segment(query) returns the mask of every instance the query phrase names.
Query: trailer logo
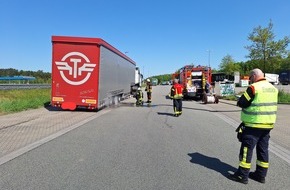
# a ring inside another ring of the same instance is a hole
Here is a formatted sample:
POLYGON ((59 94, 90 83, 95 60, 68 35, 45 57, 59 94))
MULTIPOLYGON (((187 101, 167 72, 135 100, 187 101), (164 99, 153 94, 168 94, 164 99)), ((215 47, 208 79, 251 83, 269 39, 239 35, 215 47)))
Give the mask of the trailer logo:
POLYGON ((63 80, 72 85, 80 85, 85 83, 90 77, 96 65, 97 64, 91 63, 87 56, 79 52, 71 52, 67 54, 60 60, 62 61, 57 61, 55 62, 62 78, 63 78, 63 80), (68 73, 69 76, 66 76, 65 73, 68 73), (86 76, 82 76, 85 72, 86 76), (72 66, 69 65, 71 64, 72 66), (78 66, 81 65, 83 66, 78 66), (69 72, 64 72, 67 71, 69 72))

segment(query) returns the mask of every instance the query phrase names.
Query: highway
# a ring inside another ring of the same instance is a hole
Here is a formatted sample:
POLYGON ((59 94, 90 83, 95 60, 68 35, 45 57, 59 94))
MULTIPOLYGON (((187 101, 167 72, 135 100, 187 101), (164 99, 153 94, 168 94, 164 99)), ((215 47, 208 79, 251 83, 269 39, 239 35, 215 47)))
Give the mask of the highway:
MULTIPOLYGON (((171 86, 153 86, 153 101, 151 107, 138 107, 134 106, 135 99, 131 98, 121 102, 118 106, 106 108, 97 112, 74 111, 76 112, 55 110, 51 108, 44 108, 0 117, 0 189, 35 189, 39 190, 43 189, 80 190, 78 189, 109 190, 117 189, 124 190, 154 190, 223 189, 274 189, 285 190, 290 188, 290 148, 288 143, 289 137, 289 125, 274 129, 271 134, 270 168, 266 180, 266 184, 261 184, 252 180, 246 185, 231 181, 226 177, 229 172, 234 172, 239 164, 238 157, 240 144, 236 138, 235 129, 239 123, 239 113, 240 109, 230 102, 223 102, 205 105, 200 102, 192 101, 183 101, 183 114, 179 117, 173 117, 172 100, 166 98, 171 86), (33 137, 38 136, 34 141, 28 140, 33 137), (13 147, 19 141, 19 145, 13 147), (7 137, 11 132, 11 137, 7 137), (284 150, 284 155, 280 150, 284 150)), ((289 105, 281 105, 280 110, 279 126, 286 125, 287 116, 289 105)), ((252 161, 252 171, 255 167, 255 155, 252 161)))
POLYGON ((49 84, 0 84, 0 90, 8 90, 23 89, 33 89, 38 88, 36 89, 43 88, 51 88, 51 85, 49 84))

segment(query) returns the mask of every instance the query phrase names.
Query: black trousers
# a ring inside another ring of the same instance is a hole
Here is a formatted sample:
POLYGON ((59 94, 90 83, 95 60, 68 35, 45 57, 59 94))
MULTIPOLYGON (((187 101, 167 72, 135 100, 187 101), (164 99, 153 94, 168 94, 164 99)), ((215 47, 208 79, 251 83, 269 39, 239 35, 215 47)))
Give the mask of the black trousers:
POLYGON ((269 155, 268 151, 270 135, 270 129, 258 129, 247 127, 246 126, 244 132, 243 130, 242 142, 239 155, 240 163, 238 171, 237 171, 239 176, 240 175, 247 178, 250 171, 251 165, 251 161, 253 153, 254 148, 256 147, 257 160, 256 161, 256 171, 255 171, 258 175, 262 177, 266 177, 268 168, 269 166, 269 155))
POLYGON ((151 98, 152 92, 147 92, 147 101, 150 102, 151 102, 151 98))
POLYGON ((182 114, 182 99, 173 99, 173 107, 175 115, 176 114, 180 114, 178 115, 182 114))

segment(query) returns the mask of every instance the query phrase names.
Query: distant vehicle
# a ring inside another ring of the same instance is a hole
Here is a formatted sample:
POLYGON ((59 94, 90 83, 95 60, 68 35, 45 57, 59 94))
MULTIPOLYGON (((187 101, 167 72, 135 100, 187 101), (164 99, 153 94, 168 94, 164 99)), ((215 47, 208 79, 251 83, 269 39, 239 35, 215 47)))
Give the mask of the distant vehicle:
POLYGON ((290 70, 286 70, 288 71, 284 71, 280 72, 279 77, 279 82, 283 85, 288 85, 290 82, 290 70))
POLYGON ((231 74, 227 74, 223 72, 218 72, 220 73, 212 73, 212 84, 214 84, 216 82, 222 82, 231 81, 235 83, 235 84, 239 84, 241 79, 240 73, 239 72, 235 72, 231 74))
POLYGON ((162 84, 160 85, 170 85, 170 81, 164 81, 160 83, 162 84))
POLYGON ((265 76, 266 80, 272 84, 278 85, 279 83, 279 75, 278 74, 266 73, 265 72, 265 76))
POLYGON ((151 82, 152 86, 156 86, 158 83, 158 79, 156 78, 151 78, 151 82))
POLYGON ((225 73, 221 72, 219 73, 212 73, 212 79, 211 77, 212 82, 217 82, 230 81, 234 81, 234 77, 233 75, 229 75, 225 73))

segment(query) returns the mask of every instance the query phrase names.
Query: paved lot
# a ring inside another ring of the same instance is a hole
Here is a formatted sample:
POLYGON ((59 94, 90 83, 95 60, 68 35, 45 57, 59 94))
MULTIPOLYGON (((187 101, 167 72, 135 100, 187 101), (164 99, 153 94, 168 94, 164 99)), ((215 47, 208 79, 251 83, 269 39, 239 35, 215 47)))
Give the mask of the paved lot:
MULTIPOLYGON (((275 125, 275 127, 271 132, 271 140, 281 146, 286 148, 290 151, 290 118, 289 120, 290 114, 290 105, 279 104, 278 107, 277 121, 275 125)), ((240 112, 241 108, 237 107, 235 102, 233 101, 222 100, 221 99, 219 104, 209 104, 207 105, 214 109, 218 113, 220 113, 232 119, 237 122, 240 122, 240 112)))
MULTIPOLYGON (((238 153, 240 145, 235 136, 234 130, 239 123, 240 108, 236 107, 234 102, 222 101, 218 104, 204 104, 192 101, 184 101, 182 117, 173 117, 172 101, 165 98, 170 86, 158 87, 153 89, 153 102, 151 107, 134 107, 134 99, 129 99, 121 103, 116 109, 110 108, 95 112, 77 112, 50 110, 44 108, 0 117, 1 128, 0 133, 5 131, 10 137, 0 141, 7 151, 0 159, 0 189, 147 189, 164 189, 168 190, 187 189, 289 189, 290 183, 289 179, 290 163, 282 156, 281 149, 273 148, 271 152, 271 169, 268 175, 266 184, 260 184, 254 181, 250 180, 248 185, 235 183, 226 177, 229 172, 234 172, 238 164, 238 153), (7 157, 12 158, 9 162, 4 162, 7 157), (14 146, 16 151, 11 152, 14 146), (18 148, 14 145, 18 143, 18 148)), ((272 145, 276 145, 279 137, 272 133, 272 145)), ((277 125, 274 129, 278 131, 282 128, 277 125)), ((284 114, 284 108, 279 106, 284 114)))
POLYGON ((40 109, 31 110, 13 114, 5 115, 0 116, 0 157, 10 153, 28 145, 58 132, 59 131, 85 121, 95 118, 97 112, 75 111, 74 112, 68 111, 58 111, 55 109, 40 108, 40 109))
MULTIPOLYGON (((97 117, 101 113, 81 111, 61 111, 51 108, 41 108, 39 109, 26 111, 18 113, 0 116, 0 158, 4 156, 54 134, 62 130, 76 126, 78 126, 97 117)), ((286 149, 289 155, 290 147, 290 121, 289 117, 290 111, 290 105, 278 105, 278 118, 274 129, 271 133, 271 140, 276 146, 276 144, 286 149)), ((231 101, 221 100, 219 104, 211 104, 205 105, 211 108, 214 112, 218 113, 238 123, 240 122, 240 107, 235 106, 235 102, 231 101)), ((134 100, 130 99, 128 101, 134 102, 134 100)))

